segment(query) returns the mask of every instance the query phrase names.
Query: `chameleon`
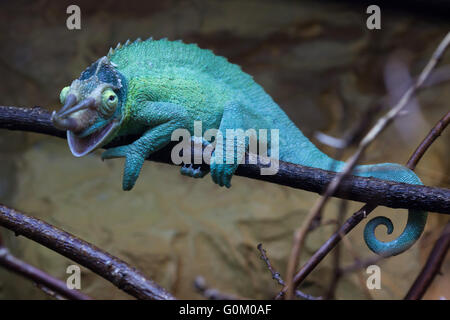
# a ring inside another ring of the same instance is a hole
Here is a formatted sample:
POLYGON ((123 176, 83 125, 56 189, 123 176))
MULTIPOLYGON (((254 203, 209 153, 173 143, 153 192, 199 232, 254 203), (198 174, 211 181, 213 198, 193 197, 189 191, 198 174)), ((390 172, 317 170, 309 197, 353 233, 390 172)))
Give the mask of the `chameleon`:
MULTIPOLYGON (((181 128, 193 133, 193 121, 202 121, 202 130, 218 128, 220 132, 237 128, 259 128, 278 129, 279 160, 305 166, 338 172, 343 169, 345 163, 331 158, 317 148, 290 119, 265 90, 237 65, 229 62, 226 58, 214 54, 211 50, 203 49, 194 44, 187 44, 181 41, 157 40, 151 38, 118 45, 83 71, 80 76, 60 91, 61 109, 52 113, 51 120, 56 127, 67 131, 68 146, 74 156, 81 157, 105 145, 117 137, 128 135, 139 136, 133 143, 108 149, 101 154, 101 159, 125 158, 122 186, 124 190, 131 190, 135 184, 144 162, 147 157, 170 143, 172 131, 181 128)), ((394 228, 391 219, 382 216, 376 217, 367 223, 364 230, 364 238, 367 245, 376 254, 390 256, 402 253, 416 242, 425 228, 427 212, 409 209, 406 227, 396 239, 384 243, 375 237, 375 229, 380 225, 384 225, 390 235, 394 228)), ((233 174, 239 165, 238 161, 225 161, 223 153, 213 150, 208 170, 186 164, 181 167, 182 174, 199 179, 210 172, 213 182, 221 186, 230 187, 233 174)), ((414 172, 400 164, 384 163, 357 166, 352 174, 356 175, 412 184, 423 184, 414 172)), ((249 145, 247 140, 243 146, 246 151, 249 145)))

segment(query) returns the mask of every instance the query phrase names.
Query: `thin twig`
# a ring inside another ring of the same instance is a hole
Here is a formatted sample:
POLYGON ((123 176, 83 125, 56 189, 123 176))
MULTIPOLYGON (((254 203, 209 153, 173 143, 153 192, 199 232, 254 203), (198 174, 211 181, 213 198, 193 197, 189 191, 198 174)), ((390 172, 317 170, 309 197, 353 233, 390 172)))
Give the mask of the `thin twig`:
POLYGON ((447 127, 450 122, 450 110, 433 128, 427 136, 416 149, 412 156, 408 161, 406 166, 412 170, 414 170, 417 164, 420 160, 429 146, 434 142, 434 140, 438 138, 446 127, 447 127))
POLYGON ((387 114, 380 118, 377 122, 361 141, 356 151, 345 164, 341 172, 335 176, 326 189, 324 194, 315 204, 311 209, 308 215, 300 228, 295 233, 293 246, 289 260, 286 274, 287 276, 286 280, 289 285, 286 294, 286 299, 292 298, 294 291, 294 277, 295 271, 299 263, 300 256, 300 252, 303 247, 307 233, 311 224, 321 212, 327 201, 336 191, 345 177, 351 173, 357 164, 367 148, 375 139, 402 110, 413 96, 421 87, 437 64, 450 43, 450 31, 443 39, 427 64, 417 79, 409 89, 405 93, 400 100, 387 114))
MULTIPOLYGON (((309 259, 296 274, 293 280, 294 287, 296 287, 312 272, 328 253, 340 242, 341 238, 348 233, 374 210, 378 206, 374 204, 366 204, 359 210, 352 215, 342 226, 339 231, 334 233, 309 259)), ((419 146, 413 153, 407 163, 406 167, 413 169, 415 168, 422 156, 430 147, 437 137, 439 137, 445 129, 449 123, 448 118, 450 113, 447 113, 443 118, 436 123, 419 146)), ((276 298, 281 300, 287 290, 287 285, 278 294, 276 298)))
POLYGON ((6 247, 0 245, 0 265, 6 269, 36 283, 40 289, 47 293, 45 289, 49 289, 55 293, 68 299, 79 300, 91 300, 90 297, 74 289, 69 289, 65 282, 55 278, 39 269, 13 256, 6 247))
MULTIPOLYGON (((276 271, 270 262, 265 249, 262 246, 262 244, 258 244, 257 247, 261 254, 261 259, 266 263, 267 267, 271 273, 272 275, 272 279, 276 280, 280 286, 285 286, 285 283, 281 276, 279 272, 276 271)), ((305 293, 299 290, 296 290, 295 293, 296 297, 307 300, 321 300, 324 298, 320 297, 315 297, 305 293)))
POLYGON ((415 281, 406 295, 404 299, 407 300, 418 300, 422 298, 438 273, 440 272, 440 269, 447 253, 450 247, 450 222, 448 222, 444 228, 439 238, 435 243, 431 252, 424 266, 415 281))
MULTIPOLYGON (((400 183, 365 177, 351 176, 344 180, 339 188, 333 196, 349 200, 374 203, 393 208, 413 209, 450 214, 450 189, 400 183)), ((250 159, 254 159, 255 155, 246 153, 246 163, 239 165, 235 174, 237 175, 322 194, 329 183, 336 176, 335 172, 279 161, 279 171, 274 175, 262 175, 260 170, 264 167, 263 163, 267 163, 266 158, 259 156, 256 164, 249 164, 250 159)), ((67 133, 55 128, 50 120, 50 112, 41 108, 25 108, 0 106, 0 129, 19 130, 41 133, 58 137, 65 138, 67 133)), ((166 147, 151 155, 148 160, 160 162, 173 165, 171 158, 172 143, 166 147)), ((116 139, 104 148, 128 144, 135 140, 136 136, 127 136, 116 139)), ((195 157, 195 151, 191 155, 195 157)))
POLYGON ((72 235, 36 218, 28 216, 13 209, 0 205, 0 225, 12 231, 17 235, 22 235, 41 244, 54 251, 70 259, 91 270, 112 283, 120 289, 139 299, 152 299, 161 300, 174 299, 174 297, 151 280, 147 279, 141 272, 130 266, 125 262, 105 252, 91 244, 72 235))
MULTIPOLYGON (((368 299, 372 299, 373 298, 370 292, 367 287, 365 279, 361 269, 356 269, 357 273, 356 275, 360 284, 360 286, 364 293, 368 299)), ((355 261, 360 261, 360 259, 352 244, 348 238, 343 236, 341 236, 341 238, 347 252, 349 252, 355 261)))
POLYGON ((257 249, 260 251, 261 255, 261 259, 266 263, 267 267, 271 273, 272 275, 272 279, 276 280, 278 283, 279 284, 283 286, 285 285, 284 281, 281 277, 280 273, 275 270, 271 264, 269 258, 267 257, 266 250, 263 248, 261 243, 257 245, 257 249))
POLYGON ((43 291, 46 294, 51 297, 52 297, 57 300, 67 300, 67 298, 48 288, 42 285, 35 283, 36 287, 43 291))
POLYGON ((377 263, 384 259, 385 259, 385 257, 380 255, 376 255, 371 257, 364 260, 357 260, 352 264, 348 266, 344 267, 341 268, 340 272, 341 276, 360 270, 369 266, 377 263))
POLYGON ((234 295, 223 293, 216 289, 210 288, 207 286, 206 281, 203 277, 199 276, 195 278, 194 285, 194 286, 199 293, 204 297, 207 299, 212 300, 240 300, 243 299, 234 295))
POLYGON ((0 265, 8 270, 34 282, 39 289, 57 299, 63 298, 75 300, 92 300, 92 298, 74 289, 69 289, 65 283, 59 279, 55 278, 41 270, 36 268, 13 256, 5 245, 1 233, 0 234, 0 265))
MULTIPOLYGON (((392 98, 388 95, 386 95, 369 104, 369 107, 365 110, 357 124, 349 129, 341 139, 321 132, 315 132, 314 137, 323 144, 327 145, 339 150, 345 149, 361 140, 365 132, 366 132, 370 125, 374 114, 391 106, 389 102, 392 98)), ((450 66, 444 66, 440 67, 436 67, 427 80, 422 85, 422 87, 435 87, 450 80, 450 66)), ((338 94, 341 100, 345 100, 340 89, 339 89, 338 94)))
MULTIPOLYGON (((334 299, 336 290, 340 279, 342 275, 340 272, 341 268, 340 266, 341 262, 341 253, 340 246, 337 246, 333 253, 333 273, 331 281, 328 289, 326 295, 326 299, 334 299)), ((347 201, 341 200, 338 213, 337 224, 337 232, 342 224, 344 220, 345 214, 347 210, 347 201)))

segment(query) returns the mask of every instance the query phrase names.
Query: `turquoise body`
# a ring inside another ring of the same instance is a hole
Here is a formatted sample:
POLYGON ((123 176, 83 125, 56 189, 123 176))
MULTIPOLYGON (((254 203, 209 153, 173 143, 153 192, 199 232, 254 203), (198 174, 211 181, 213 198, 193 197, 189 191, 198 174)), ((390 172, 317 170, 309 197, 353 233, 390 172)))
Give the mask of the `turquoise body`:
MULTIPOLYGON (((224 132, 228 129, 279 129, 279 158, 283 161, 326 170, 341 171, 343 163, 332 159, 322 152, 300 131, 283 111, 251 76, 243 72, 239 66, 229 63, 225 58, 214 55, 211 51, 202 49, 193 44, 164 40, 148 40, 143 42, 137 41, 111 50, 107 57, 122 83, 121 88, 116 90, 120 95, 120 103, 114 117, 118 124, 117 129, 110 133, 103 144, 119 135, 138 134, 142 137, 130 145, 107 150, 102 154, 103 159, 126 157, 123 184, 125 191, 132 188, 138 176, 145 158, 152 153, 168 144, 173 130, 183 128, 190 130, 192 135, 194 121, 202 121, 203 131, 214 128, 224 132)), ((378 254, 389 255, 399 254, 411 246, 420 236, 425 226, 427 213, 410 209, 408 216, 408 223, 402 234, 395 240, 388 242, 382 242, 375 238, 375 228, 381 224, 386 225, 388 233, 392 232, 393 226, 390 220, 384 217, 377 217, 367 224, 364 233, 365 240, 370 249, 378 254)), ((410 170, 400 165, 387 163, 383 164, 357 166, 354 175, 415 184, 421 184, 419 178, 410 170)), ((229 187, 232 176, 238 165, 218 162, 213 152, 210 169, 213 181, 219 185, 229 187)), ((206 173, 197 167, 183 166, 180 172, 193 177, 203 177, 206 173)))

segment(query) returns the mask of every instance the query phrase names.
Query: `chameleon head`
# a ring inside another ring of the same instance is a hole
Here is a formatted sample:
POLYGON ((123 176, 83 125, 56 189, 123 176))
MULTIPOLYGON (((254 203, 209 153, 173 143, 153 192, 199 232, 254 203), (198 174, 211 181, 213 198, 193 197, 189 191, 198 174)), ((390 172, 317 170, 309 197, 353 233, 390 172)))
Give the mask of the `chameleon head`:
POLYGON ((67 131, 68 144, 73 155, 79 157, 83 156, 107 143, 114 135, 117 131, 122 120, 121 110, 125 99, 121 75, 107 57, 102 57, 85 70, 78 79, 74 80, 71 85, 63 88, 60 94, 60 99, 63 106, 58 112, 53 112, 51 119, 55 127, 62 129, 67 131))

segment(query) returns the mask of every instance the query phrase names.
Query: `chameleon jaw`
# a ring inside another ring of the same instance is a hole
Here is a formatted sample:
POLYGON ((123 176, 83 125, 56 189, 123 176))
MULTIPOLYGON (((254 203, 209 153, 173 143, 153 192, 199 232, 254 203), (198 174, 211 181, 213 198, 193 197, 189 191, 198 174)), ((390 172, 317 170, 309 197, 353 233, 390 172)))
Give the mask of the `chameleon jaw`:
POLYGON ((76 157, 81 157, 100 147, 105 144, 108 140, 115 132, 119 125, 119 123, 115 121, 111 121, 107 125, 85 137, 81 137, 77 135, 73 132, 68 130, 67 133, 67 138, 69 147, 72 153, 76 157))
POLYGON ((66 99, 65 105, 57 112, 52 112, 51 120, 54 126, 61 129, 66 130, 68 143, 70 149, 73 155, 77 157, 81 157, 100 147, 115 133, 115 129, 119 126, 119 122, 113 119, 107 124, 88 134, 83 135, 84 132, 89 131, 89 127, 94 124, 94 120, 97 116, 96 106, 97 104, 94 98, 90 97, 85 99, 78 103, 75 94, 69 94, 66 99))

